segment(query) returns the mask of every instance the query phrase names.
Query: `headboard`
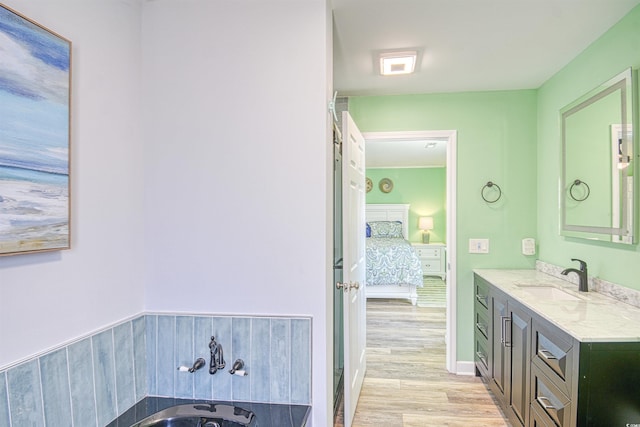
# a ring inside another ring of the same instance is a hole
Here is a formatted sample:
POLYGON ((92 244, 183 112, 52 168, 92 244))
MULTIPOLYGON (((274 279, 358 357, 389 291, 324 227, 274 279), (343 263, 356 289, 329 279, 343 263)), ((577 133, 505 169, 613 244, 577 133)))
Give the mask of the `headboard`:
POLYGON ((403 237, 408 241, 408 232, 409 210, 410 204, 366 204, 366 221, 402 221, 402 227, 403 237))

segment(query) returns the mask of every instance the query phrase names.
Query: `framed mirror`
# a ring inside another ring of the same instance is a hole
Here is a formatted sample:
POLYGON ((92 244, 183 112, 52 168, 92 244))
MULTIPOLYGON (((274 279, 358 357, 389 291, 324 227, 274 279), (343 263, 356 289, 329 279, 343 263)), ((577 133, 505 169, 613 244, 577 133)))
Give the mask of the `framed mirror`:
POLYGON ((636 221, 634 195, 637 186, 634 157, 636 152, 633 107, 634 87, 632 70, 628 69, 567 106, 561 110, 561 133, 562 159, 560 196, 561 218, 561 235, 629 244, 634 243, 636 221))

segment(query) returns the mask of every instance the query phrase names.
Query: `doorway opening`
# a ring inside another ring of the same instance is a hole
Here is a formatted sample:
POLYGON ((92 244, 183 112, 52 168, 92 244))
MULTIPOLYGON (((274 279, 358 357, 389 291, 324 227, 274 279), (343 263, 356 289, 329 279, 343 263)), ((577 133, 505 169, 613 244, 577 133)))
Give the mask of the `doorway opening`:
MULTIPOLYGON (((431 141, 444 141, 446 151, 445 155, 446 181, 446 200, 445 204, 446 216, 446 336, 446 368, 449 372, 458 373, 456 354, 456 302, 457 298, 456 285, 456 183, 456 156, 457 134, 456 130, 438 130, 434 131, 408 131, 386 132, 366 132, 362 134, 366 142, 365 147, 383 142, 393 151, 394 143, 398 146, 413 142, 423 146, 431 141)), ((369 167, 368 159, 365 166, 369 167)))

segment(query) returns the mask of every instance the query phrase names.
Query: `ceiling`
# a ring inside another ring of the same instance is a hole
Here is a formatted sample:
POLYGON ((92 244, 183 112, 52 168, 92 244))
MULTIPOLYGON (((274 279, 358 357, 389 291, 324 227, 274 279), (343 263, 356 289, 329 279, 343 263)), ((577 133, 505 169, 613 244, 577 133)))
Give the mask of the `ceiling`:
POLYGON ((478 91, 534 89, 539 87, 638 4, 640 0, 333 0, 334 20, 334 87, 340 96, 411 94, 478 91), (419 49, 417 71, 412 75, 380 76, 377 68, 376 51, 419 49))

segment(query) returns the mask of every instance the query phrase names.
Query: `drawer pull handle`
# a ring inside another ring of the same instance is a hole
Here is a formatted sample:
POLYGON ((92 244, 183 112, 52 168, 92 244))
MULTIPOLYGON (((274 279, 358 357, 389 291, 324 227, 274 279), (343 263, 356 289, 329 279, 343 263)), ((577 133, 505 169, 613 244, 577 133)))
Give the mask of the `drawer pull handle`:
POLYGON ((482 295, 478 294, 476 294, 476 300, 486 307, 487 305, 487 296, 482 295))
POLYGON ((510 316, 501 316, 501 323, 502 321, 501 330, 501 340, 502 344, 506 347, 511 347, 511 329, 510 331, 511 320, 510 316), (508 327, 507 323, 509 323, 508 327), (509 337, 508 339, 506 338, 509 337))
POLYGON ((550 401, 547 397, 542 396, 538 396, 536 399, 543 408, 548 415, 552 418, 557 425, 562 426, 563 424, 561 419, 565 408, 556 408, 550 401))
POLYGON ((488 366, 485 355, 482 353, 478 351, 477 350, 476 355, 481 362, 482 362, 485 367, 488 366))
POLYGON ((547 350, 543 349, 540 349, 538 352, 541 357, 546 361, 551 360, 557 360, 557 359, 552 353, 547 350))
POLYGON ((477 321, 476 326, 485 337, 487 337, 487 328, 482 324, 478 322, 477 321))
POLYGON ((538 401, 545 410, 549 410, 550 409, 556 411, 557 409, 551 403, 548 398, 541 396, 537 397, 537 399, 538 401))
POLYGON ((540 347, 537 352, 538 355, 547 366, 548 366, 564 380, 566 376, 566 364, 567 362, 565 354, 560 359, 548 350, 542 347, 540 347))

